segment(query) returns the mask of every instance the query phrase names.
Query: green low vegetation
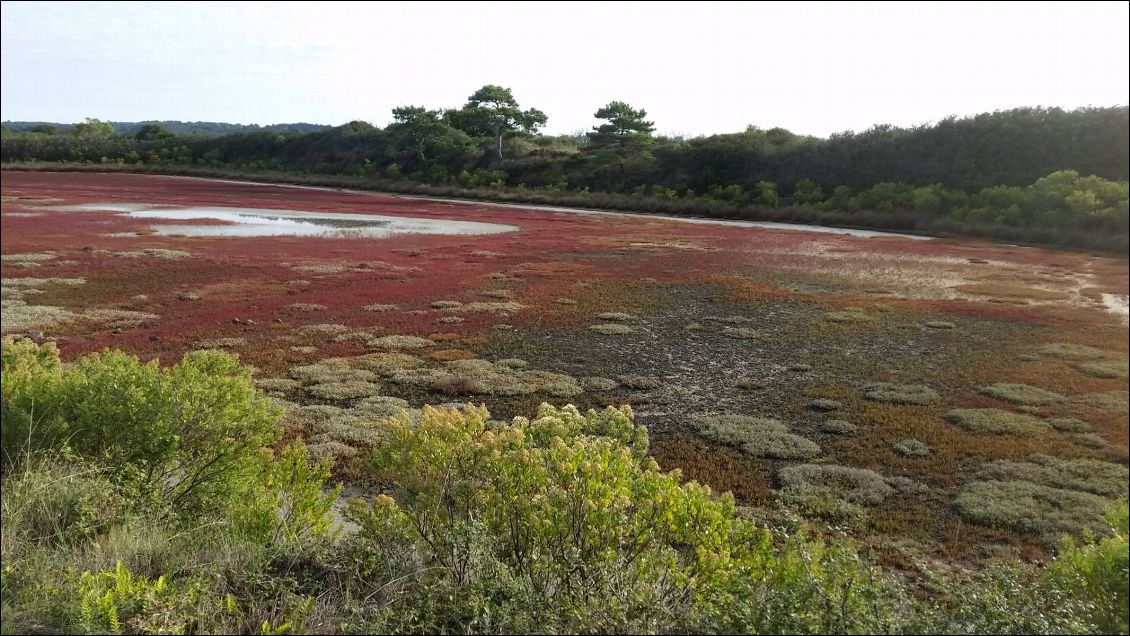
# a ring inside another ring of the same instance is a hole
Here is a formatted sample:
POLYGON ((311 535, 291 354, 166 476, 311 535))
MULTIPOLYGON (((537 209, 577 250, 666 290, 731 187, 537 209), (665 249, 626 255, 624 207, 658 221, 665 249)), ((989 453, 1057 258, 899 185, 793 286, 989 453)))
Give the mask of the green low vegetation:
MULTIPOLYGON (((6 339, 2 350, 2 633, 674 633, 1125 633, 1127 629, 1127 508, 1125 500, 1109 510, 1093 536, 1065 523, 1055 529, 1077 534, 1059 543, 1058 558, 1043 566, 1002 561, 977 574, 952 579, 923 569, 918 589, 878 567, 849 538, 787 518, 769 527, 729 496, 662 470, 650 456, 648 435, 627 407, 585 412, 543 405, 532 419, 493 422, 484 408, 402 410, 408 403, 392 398, 367 398, 375 439, 362 458, 374 487, 344 503, 328 460, 314 460, 302 442, 283 442, 283 411, 256 390, 248 370, 223 351, 196 352, 166 369, 111 350, 62 365, 54 346, 6 339)), ((842 496, 865 505, 910 489, 910 481, 853 468, 810 464, 782 470, 784 488, 842 496)), ((1051 483, 1094 484, 1105 492, 1118 469, 1090 479, 1090 465, 1032 458, 1029 465, 1001 465, 995 470, 1051 483)), ((1023 482, 986 481, 1009 511, 958 505, 962 513, 1010 523, 1017 493, 1025 504, 1070 492, 1023 482)), ((733 442, 743 441, 748 421, 734 418, 709 425, 733 442)), ((342 410, 324 405, 301 407, 310 423, 327 420, 342 410)))
POLYGON ((741 132, 694 138, 656 136, 646 111, 616 100, 594 111, 599 124, 588 133, 563 136, 540 135, 548 117, 536 108, 522 108, 509 89, 488 84, 471 95, 462 107, 439 109, 410 105, 392 110, 392 122, 382 129, 358 120, 332 129, 293 128, 175 133, 152 121, 123 135, 107 123, 92 119, 66 128, 47 125, 2 128, 0 159, 9 168, 88 169, 194 174, 582 207, 972 235, 1127 252, 1128 246, 1128 108, 1021 108, 905 129, 880 124, 862 132, 837 133, 826 139, 752 126, 741 132))

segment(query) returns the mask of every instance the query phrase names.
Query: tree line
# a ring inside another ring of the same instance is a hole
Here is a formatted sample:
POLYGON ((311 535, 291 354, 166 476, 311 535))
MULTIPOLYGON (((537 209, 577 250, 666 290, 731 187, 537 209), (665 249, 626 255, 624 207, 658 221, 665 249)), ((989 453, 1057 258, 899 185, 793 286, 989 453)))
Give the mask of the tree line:
POLYGON ((413 104, 392 109, 392 122, 382 129, 361 120, 318 132, 284 132, 267 129, 221 135, 179 134, 155 122, 143 125, 130 135, 119 134, 108 123, 90 119, 62 131, 43 126, 22 132, 4 128, 0 152, 2 162, 57 162, 129 165, 140 169, 182 167, 360 178, 376 187, 409 184, 438 188, 440 193, 506 196, 605 207, 679 211, 716 216, 816 220, 852 225, 979 234, 1123 250, 1127 231, 1127 182, 1130 170, 1130 115, 1126 106, 1064 110, 1056 108, 1020 108, 906 128, 885 125, 819 138, 752 126, 741 132, 690 138, 659 136, 645 109, 615 100, 594 111, 599 124, 583 135, 541 135, 548 118, 542 110, 522 106, 509 89, 489 84, 471 94, 462 106, 436 109, 413 104))

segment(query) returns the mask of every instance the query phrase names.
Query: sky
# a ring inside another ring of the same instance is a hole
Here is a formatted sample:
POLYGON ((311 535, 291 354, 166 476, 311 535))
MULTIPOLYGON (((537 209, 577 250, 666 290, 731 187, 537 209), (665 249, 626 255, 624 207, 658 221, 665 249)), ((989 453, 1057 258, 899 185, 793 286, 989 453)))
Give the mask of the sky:
POLYGON ((1130 102, 1129 2, 905 3, 714 3, 710 2, 578 3, 490 3, 2 2, 0 32, 0 120, 72 122, 91 117, 113 121, 174 120, 264 124, 302 122, 337 125, 359 118, 383 126, 399 104, 453 109, 485 83, 509 87, 523 108, 536 107, 549 115, 546 133, 561 134, 592 129, 596 109, 615 99, 646 110, 660 133, 692 135, 742 131, 749 125, 821 136, 883 123, 906 126, 1020 106, 1112 106, 1130 102))

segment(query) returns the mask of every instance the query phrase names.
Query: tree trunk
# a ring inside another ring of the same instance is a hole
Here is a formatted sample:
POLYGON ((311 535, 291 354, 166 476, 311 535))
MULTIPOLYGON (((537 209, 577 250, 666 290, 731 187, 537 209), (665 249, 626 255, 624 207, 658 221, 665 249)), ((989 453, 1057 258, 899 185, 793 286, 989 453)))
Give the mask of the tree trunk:
POLYGON ((503 139, 503 134, 501 131, 498 135, 498 146, 497 150, 499 159, 503 159, 503 149, 502 145, 503 139))

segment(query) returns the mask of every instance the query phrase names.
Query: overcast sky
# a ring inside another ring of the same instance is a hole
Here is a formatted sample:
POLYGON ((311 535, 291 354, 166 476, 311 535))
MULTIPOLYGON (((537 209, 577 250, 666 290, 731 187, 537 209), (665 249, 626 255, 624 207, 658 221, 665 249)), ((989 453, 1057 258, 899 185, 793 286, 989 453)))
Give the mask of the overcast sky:
POLYGON ((338 124, 359 118, 384 126, 395 105, 417 104, 435 108, 460 106, 475 89, 489 83, 510 87, 523 107, 538 107, 550 116, 546 133, 568 133, 594 126, 593 112, 604 103, 618 99, 646 109, 660 132, 692 135, 738 131, 751 124, 823 136, 836 131, 864 129, 875 123, 908 125, 1022 105, 1105 106, 1128 103, 1129 3, 783 3, 391 3, 139 3, 3 2, 2 13, 0 119, 72 122, 89 116, 112 121, 194 120, 265 124, 291 122, 338 124))

